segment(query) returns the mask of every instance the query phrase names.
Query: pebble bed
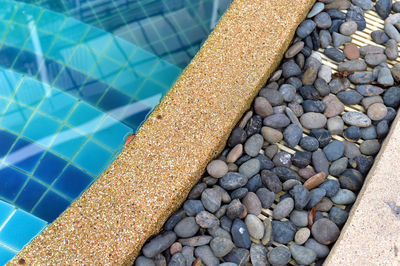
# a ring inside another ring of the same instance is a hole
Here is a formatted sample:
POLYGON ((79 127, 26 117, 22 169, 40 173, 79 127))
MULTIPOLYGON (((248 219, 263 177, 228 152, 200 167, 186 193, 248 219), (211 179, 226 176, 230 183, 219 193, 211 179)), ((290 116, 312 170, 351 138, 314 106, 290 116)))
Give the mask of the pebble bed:
POLYGON ((338 237, 357 195, 396 114, 400 101, 400 63, 393 62, 398 58, 398 43, 400 39, 400 3, 389 0, 319 0, 296 30, 296 35, 279 68, 271 77, 254 101, 252 106, 231 133, 225 149, 219 157, 208 164, 206 173, 202 179, 190 192, 182 207, 167 220, 161 233, 148 241, 143 247, 141 254, 135 261, 135 265, 283 265, 291 264, 308 265, 315 263, 321 265, 338 237), (375 43, 361 46, 351 37, 358 31, 362 31, 368 26, 364 14, 373 9, 385 22, 384 30, 373 30, 368 38, 375 43))

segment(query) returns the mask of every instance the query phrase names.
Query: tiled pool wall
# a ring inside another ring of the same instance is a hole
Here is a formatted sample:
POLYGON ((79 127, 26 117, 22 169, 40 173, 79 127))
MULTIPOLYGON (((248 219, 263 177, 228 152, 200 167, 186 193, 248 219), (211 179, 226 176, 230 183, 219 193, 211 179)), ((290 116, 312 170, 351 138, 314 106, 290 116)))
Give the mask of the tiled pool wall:
POLYGON ((39 232, 55 219, 96 180, 120 152, 127 136, 136 131, 169 89, 197 51, 230 1, 197 1, 24 1, 0 0, 0 223, 0 265, 10 259, 39 232))

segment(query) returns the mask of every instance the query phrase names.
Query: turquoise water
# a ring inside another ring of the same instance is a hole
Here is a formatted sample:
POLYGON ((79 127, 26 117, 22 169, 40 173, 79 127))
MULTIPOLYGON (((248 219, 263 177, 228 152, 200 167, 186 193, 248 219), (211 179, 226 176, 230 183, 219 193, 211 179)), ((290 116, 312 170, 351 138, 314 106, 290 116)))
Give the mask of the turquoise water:
POLYGON ((59 215, 95 181, 120 152, 128 135, 134 133, 166 93, 195 54, 230 2, 206 0, 195 1, 181 0, 160 1, 118 0, 109 1, 99 0, 77 0, 22 1, 0 0, 0 207, 0 264, 4 264, 59 215))

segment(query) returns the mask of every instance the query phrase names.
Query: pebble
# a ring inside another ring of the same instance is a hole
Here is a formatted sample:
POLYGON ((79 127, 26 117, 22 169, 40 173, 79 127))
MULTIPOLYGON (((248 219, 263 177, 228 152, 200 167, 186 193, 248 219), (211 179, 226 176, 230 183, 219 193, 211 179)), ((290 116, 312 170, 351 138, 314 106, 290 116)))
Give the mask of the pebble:
POLYGON ((282 140, 283 139, 283 135, 279 130, 269 127, 263 127, 261 130, 262 135, 267 142, 274 144, 272 143, 276 143, 282 140))
MULTIPOLYGON (((164 225, 164 229, 167 231, 171 231, 178 222, 183 219, 186 215, 184 210, 178 210, 168 218, 164 225)), ((207 185, 205 184, 204 184, 205 186, 207 185)))
POLYGON ((294 208, 294 202, 292 198, 288 197, 279 202, 276 206, 273 211, 273 218, 277 220, 279 220, 288 216, 294 208))
POLYGON ((283 136, 286 143, 291 147, 295 147, 299 142, 302 137, 302 128, 297 125, 293 124, 290 124, 284 131, 283 136))
POLYGON ((198 231, 200 227, 199 226, 196 222, 195 218, 193 217, 187 217, 183 219, 174 227, 174 231, 178 237, 185 238, 191 237, 195 235, 198 231))
POLYGON ((324 113, 325 116, 329 118, 336 116, 340 114, 344 111, 344 106, 342 102, 334 95, 328 95, 323 98, 323 102, 325 103, 326 107, 324 113))
POLYGON ((184 246, 190 246, 192 247, 205 245, 209 244, 212 239, 212 237, 210 236, 194 236, 194 237, 182 239, 179 239, 179 243, 184 246))
POLYGON ((249 262, 250 256, 249 251, 245 249, 241 248, 233 248, 231 252, 227 255, 223 257, 223 260, 227 262, 230 262, 235 265, 240 266, 244 266, 249 262))
POLYGON ((341 187, 342 188, 351 190, 356 192, 360 190, 362 186, 364 179, 364 178, 360 172, 354 169, 347 169, 340 175, 339 180, 341 187))
POLYGON ((354 21, 350 20, 350 21, 345 22, 342 24, 341 25, 339 31, 342 34, 348 36, 356 32, 357 30, 357 23, 354 21))
POLYGON ((385 19, 389 16, 392 6, 392 0, 378 0, 375 5, 375 7, 376 11, 381 18, 385 19))
POLYGON ((228 145, 229 147, 233 147, 238 144, 244 143, 246 141, 247 137, 247 135, 243 128, 237 127, 235 128, 234 128, 228 140, 228 145))
POLYGON ((278 192, 282 191, 282 184, 279 178, 274 172, 268 170, 264 170, 261 172, 261 176, 263 184, 270 190, 275 193, 280 193, 278 192))
POLYGON ((334 19, 333 21, 332 19, 332 24, 330 28, 328 29, 330 33, 335 33, 339 31, 340 25, 344 22, 340 19, 334 19))
POLYGON ((326 105, 324 102, 320 101, 309 100, 305 100, 303 103, 303 108, 305 112, 316 112, 321 113, 325 110, 326 106, 326 105))
POLYGON ((272 159, 274 157, 278 150, 278 146, 275 144, 271 145, 270 145, 265 149, 264 154, 270 159, 272 159))
POLYGON ((324 172, 326 175, 326 177, 329 173, 329 162, 326 157, 324 152, 322 150, 318 150, 314 152, 313 151, 312 158, 313 166, 317 172, 324 172))
POLYGON ((343 10, 348 9, 351 5, 350 1, 346 0, 337 0, 333 1, 328 1, 326 5, 325 6, 325 10, 335 9, 339 10, 343 10))
POLYGON ((325 212, 329 211, 332 208, 333 204, 331 200, 329 198, 325 197, 316 205, 315 206, 316 211, 325 212))
MULTIPOLYGON (((298 26, 298 27, 296 31, 297 36, 298 36, 302 39, 303 39, 309 35, 310 35, 313 30, 315 29, 316 25, 316 23, 312 20, 308 19, 304 21, 298 26)), ((285 76, 284 74, 285 78, 288 78, 285 76)))
POLYGON ((207 166, 207 171, 210 175, 211 176, 215 178, 220 178, 224 176, 228 171, 228 167, 226 163, 224 161, 220 160, 212 160, 207 166))
POLYGON ((315 129, 311 130, 310 135, 316 138, 319 142, 319 147, 323 148, 324 147, 329 144, 332 138, 332 137, 331 133, 327 130, 323 128, 317 128, 319 129, 315 129))
MULTIPOLYGON (((342 20, 346 18, 346 15, 341 12, 338 10, 330 9, 332 10, 327 10, 327 12, 331 17, 333 19, 338 19, 342 20)), ((331 0, 327 0, 327 2, 332 2, 331 0)))
POLYGON ((291 158, 293 165, 297 166, 295 167, 303 168, 310 164, 311 162, 311 153, 309 152, 296 151, 292 158, 291 158))
POLYGON ((296 172, 290 168, 277 166, 277 167, 274 168, 273 167, 272 172, 276 174, 282 182, 292 179, 300 180, 300 178, 296 172))
POLYGON ((293 210, 290 215, 290 221, 295 225, 298 227, 304 227, 308 225, 308 214, 306 211, 300 210, 293 210))
POLYGON ((313 168, 306 167, 306 168, 299 169, 298 172, 299 174, 302 178, 307 180, 308 179, 312 177, 312 176, 316 174, 313 168))
POLYGON ((308 239, 309 238, 311 233, 309 229, 304 227, 302 228, 301 228, 296 232, 295 237, 294 239, 296 244, 301 245, 305 243, 308 239))
POLYGON ((322 65, 319 69, 318 76, 318 78, 322 79, 326 82, 329 83, 331 81, 332 75, 332 70, 330 66, 326 65, 322 65))
MULTIPOLYGON (((390 69, 385 67, 386 68, 381 68, 378 75, 378 79, 377 80, 379 84, 386 86, 391 86, 394 84, 394 80, 391 74, 391 73, 390 69)), ((397 59, 397 56, 396 57, 397 59)))
POLYGON ((355 193, 350 190, 346 189, 339 189, 339 190, 335 195, 331 197, 331 200, 336 204, 341 204, 345 205, 354 203, 356 199, 356 197, 355 193))
POLYGON ((355 5, 360 7, 365 10, 369 10, 373 8, 373 2, 370 0, 352 0, 352 3, 355 5))
POLYGON ((308 129, 320 128, 324 127, 327 121, 327 118, 323 115, 319 113, 311 112, 309 112, 304 114, 300 117, 300 121, 303 126, 308 129))
POLYGON ((271 207, 275 199, 275 193, 271 191, 266 188, 259 188, 256 192, 256 194, 258 197, 260 201, 263 208, 267 209, 271 207))
POLYGON ((344 141, 345 149, 344 154, 347 158, 351 159, 362 154, 360 152, 356 144, 348 141, 344 141))
POLYGON ((330 89, 328 84, 325 79, 319 78, 318 77, 314 83, 314 86, 321 96, 325 96, 329 94, 330 93, 330 89))
POLYGON ((306 207, 306 209, 312 209, 312 207, 313 207, 322 200, 322 198, 326 195, 326 191, 324 189, 320 188, 315 188, 310 191, 310 199, 306 207))
MULTIPOLYGON (((303 75, 302 80, 302 84, 305 85, 312 85, 316 79, 318 74, 318 68, 313 66, 311 66, 307 68, 303 75)), ((285 100, 288 102, 290 102, 290 100, 285 100)))
POLYGON ((244 150, 249 156, 254 157, 258 155, 261 149, 264 142, 263 136, 259 134, 255 134, 249 138, 245 143, 244 148, 244 150))
POLYGON ((350 81, 346 78, 334 78, 329 84, 330 88, 330 92, 334 94, 340 93, 339 92, 344 90, 350 86, 350 81))
POLYGON ((332 35, 333 46, 335 47, 339 47, 345 44, 346 43, 350 43, 352 40, 352 38, 348 36, 335 32, 333 32, 332 35))
POLYGON ((334 176, 338 176, 346 170, 348 163, 348 159, 345 157, 344 157, 332 162, 331 166, 330 164, 329 173, 334 176))
POLYGON ((260 162, 258 159, 254 158, 252 159, 251 159, 242 164, 239 168, 239 173, 248 178, 250 178, 258 173, 260 169, 260 162))
POLYGON ((383 30, 378 30, 371 32, 371 37, 374 42, 378 44, 382 44, 386 43, 389 39, 389 38, 383 30))
POLYGON ((366 27, 366 21, 364 17, 364 13, 362 9, 355 6, 353 6, 348 11, 346 15, 346 20, 348 21, 352 21, 356 22, 357 26, 357 30, 361 31, 365 29, 366 27))
POLYGON ((336 206, 333 206, 329 212, 329 219, 335 223, 336 225, 340 226, 344 225, 348 217, 349 213, 346 211, 336 206))
POLYGON ((228 154, 226 158, 226 162, 229 163, 234 163, 243 153, 243 145, 241 144, 236 144, 238 145, 234 146, 228 154))
POLYGON ((184 203, 183 208, 188 216, 196 216, 199 212, 204 211, 204 208, 201 201, 199 200, 188 200, 184 203))
POLYGON ((351 90, 347 91, 343 91, 338 93, 337 96, 341 102, 342 101, 344 104, 348 105, 352 105, 359 104, 363 98, 361 94, 360 95, 357 91, 351 90))
POLYGON ((369 117, 359 112, 353 111, 349 111, 351 112, 346 112, 342 117, 343 120, 346 124, 355 126, 360 127, 367 127, 371 125, 371 121, 369 117))
POLYGON ((380 137, 381 138, 386 136, 389 131, 389 122, 387 120, 384 120, 380 121, 377 125, 377 133, 378 137, 380 137))
POLYGON ((262 209, 261 203, 259 199, 256 194, 252 192, 248 192, 244 198, 242 200, 243 205, 245 205, 249 214, 259 215, 261 212, 261 207, 262 209))
POLYGON ((375 103, 382 103, 384 102, 381 96, 370 96, 372 97, 367 97, 363 98, 363 100, 361 102, 365 109, 368 109, 369 106, 375 103))
POLYGON ((375 78, 372 71, 362 71, 360 72, 356 72, 354 73, 349 76, 349 80, 353 83, 358 84, 365 84, 370 83, 375 80, 375 78))
POLYGON ((398 48, 396 40, 392 39, 391 39, 386 42, 385 54, 389 60, 396 60, 399 54, 398 52, 398 48))
MULTIPOLYGON (((354 59, 356 60, 351 60, 343 62, 338 65, 338 71, 345 71, 345 70, 350 72, 363 71, 367 69, 367 66, 364 60, 360 59, 354 59)), ((361 53, 361 50, 360 51, 361 53)))
POLYGON ((350 60, 357 59, 360 57, 360 53, 358 47, 354 44, 350 43, 346 43, 343 50, 344 55, 350 60))
MULTIPOLYGON (((220 208, 221 204, 222 196, 220 192, 216 189, 212 189, 208 188, 209 189, 205 189, 201 195, 201 201, 205 209, 213 213, 217 211, 220 208)), ((241 181, 235 180, 233 181, 234 178, 247 180, 246 178, 236 173, 233 173, 229 172, 221 179, 220 180, 220 184, 223 184, 227 183, 226 179, 233 180, 229 182, 231 183, 230 184, 234 183, 234 181, 239 182, 241 181)), ((221 186, 225 188, 225 187, 221 185, 221 186)))
POLYGON ((315 3, 313 7, 309 12, 307 15, 307 18, 311 18, 315 16, 324 10, 325 4, 321 2, 316 2, 318 3, 315 3))
POLYGON ((255 113, 263 117, 269 116, 269 115, 273 114, 272 106, 271 105, 266 98, 262 97, 257 97, 254 102, 254 109, 255 113))
POLYGON ((302 50, 304 46, 304 42, 300 41, 291 45, 288 50, 287 50, 285 54, 285 58, 291 58, 295 56, 302 50))
POLYGON ((371 120, 375 120, 376 121, 383 119, 386 115, 387 113, 387 109, 385 105, 381 103, 375 103, 371 105, 370 105, 367 111, 367 114, 370 119, 371 117, 371 120))
POLYGON ((293 179, 291 179, 286 181, 285 181, 282 186, 284 191, 288 191, 292 189, 295 185, 301 185, 301 182, 297 180, 293 179))
POLYGON ((399 13, 400 11, 400 3, 396 2, 394 2, 392 6, 392 10, 396 13, 399 13))
POLYGON ((384 52, 384 48, 374 45, 366 45, 361 47, 360 46, 359 51, 360 53, 363 57, 367 55, 368 54, 383 54, 384 52))
POLYGON ((264 236, 264 225, 260 219, 256 216, 252 214, 248 214, 245 219, 245 223, 247 227, 249 234, 252 238, 259 240, 264 236))
POLYGON ((328 247, 325 245, 318 243, 315 239, 311 238, 307 240, 304 246, 307 248, 312 249, 316 254, 318 259, 319 258, 323 258, 327 257, 330 251, 328 247))
POLYGON ((177 237, 175 233, 171 231, 168 231, 154 238, 143 247, 142 250, 143 255, 147 257, 148 258, 152 258, 164 251, 166 250, 176 241, 177 237))
MULTIPOLYGON (((251 192, 256 192, 256 190, 262 187, 262 183, 260 174, 256 174, 250 179, 249 180, 247 184, 246 183, 246 188, 251 192)), ((228 196, 230 195, 228 194, 227 194, 228 196)), ((231 200, 227 201, 230 202, 230 201, 231 200)))
POLYGON ((288 84, 284 84, 280 87, 279 91, 283 97, 284 101, 289 102, 293 101, 295 97, 296 93, 296 88, 292 85, 288 84))
MULTIPOLYGON (((260 161, 260 170, 264 170, 266 169, 268 170, 273 168, 274 166, 274 165, 270 159, 264 155, 262 154, 258 154, 256 158, 260 161)), ((268 145, 267 149, 269 147, 268 145)))
POLYGON ((400 102, 400 87, 391 87, 385 91, 383 98, 384 104, 389 107, 397 108, 399 106, 400 102))
MULTIPOLYGON (((226 214, 228 218, 233 219, 244 216, 246 213, 247 215, 247 210, 245 206, 241 203, 239 199, 233 199, 229 204, 226 210, 226 214)), ((233 192, 232 194, 232 198, 234 198, 233 192)))
POLYGON ((246 225, 243 221, 239 219, 235 219, 233 222, 232 226, 231 231, 232 238, 234 243, 237 247, 249 249, 251 244, 250 236, 246 225))
POLYGON ((315 252, 311 249, 296 244, 292 244, 289 248, 292 256, 297 263, 301 265, 307 265, 312 264, 315 260, 317 256, 315 252))
POLYGON ((181 252, 182 250, 182 244, 180 242, 176 242, 172 244, 170 248, 170 254, 172 255, 178 252, 181 252))
POLYGON ((319 146, 319 143, 317 139, 313 137, 307 136, 306 136, 302 138, 300 142, 300 146, 307 151, 312 151, 310 152, 317 150, 319 146))
POLYGON ((283 128, 289 125, 290 124, 290 120, 289 119, 286 115, 282 114, 274 114, 265 118, 263 122, 265 126, 266 126, 278 129, 279 128, 283 128))
POLYGON ((365 140, 362 144, 361 142, 360 148, 360 152, 365 155, 374 155, 379 152, 380 146, 380 144, 378 140, 377 139, 373 139, 371 140, 365 140))
POLYGON ((273 266, 280 266, 287 265, 291 258, 291 253, 289 249, 285 246, 279 246, 272 249, 268 252, 267 256, 269 263, 273 266))
POLYGON ((288 78, 294 76, 300 75, 301 74, 301 70, 299 66, 292 60, 291 60, 282 64, 282 73, 283 77, 288 78))
POLYGON ((272 161, 277 166, 290 167, 291 165, 291 155, 288 153, 283 151, 279 151, 274 157, 272 161))
POLYGON ((267 250, 263 245, 259 244, 255 244, 253 243, 250 248, 250 260, 252 264, 252 265, 259 266, 264 266, 268 265, 267 260, 267 250))
POLYGON ((336 224, 326 218, 321 218, 314 222, 311 229, 312 234, 315 240, 316 240, 320 243, 326 245, 328 245, 334 242, 339 237, 340 231, 336 224))
POLYGON ((200 259, 201 259, 201 263, 202 263, 208 266, 208 265, 212 266, 217 265, 219 265, 219 260, 214 254, 210 247, 207 245, 203 245, 205 246, 202 246, 195 248, 194 252, 196 257, 200 259))
POLYGON ((296 231, 296 227, 292 222, 288 221, 276 221, 274 220, 271 222, 272 226, 272 238, 277 242, 282 244, 286 244, 294 240, 294 238, 296 231))
MULTIPOLYGON (((297 117, 297 114, 296 114, 292 111, 293 110, 288 107, 292 107, 294 106, 289 104, 289 105, 290 106, 285 108, 285 112, 286 114, 289 118, 292 123, 301 127, 301 124, 297 117)), ((301 111, 300 116, 303 112, 302 107, 300 110, 301 111)), ((297 105, 299 105, 298 103, 297 105)))
POLYGON ((295 185, 291 191, 290 189, 290 194, 294 199, 295 204, 295 208, 298 210, 301 210, 306 206, 310 199, 310 193, 307 189, 300 185, 295 185))
POLYGON ((154 266, 156 265, 153 260, 150 259, 143 256, 138 256, 140 257, 137 257, 134 265, 137 266, 154 266))
POLYGON ((380 64, 385 62, 387 58, 385 54, 366 54, 364 58, 366 63, 371 66, 376 66, 380 64))
POLYGON ((326 176, 325 173, 321 172, 314 175, 305 181, 303 186, 307 189, 310 190, 318 186, 323 182, 324 182, 326 176))
POLYGON ((324 12, 322 12, 320 13, 314 17, 314 21, 317 27, 321 29, 330 29, 328 28, 332 25, 332 21, 331 18, 328 13, 324 12))
MULTIPOLYGON (((156 255, 153 259, 153 260, 156 266, 166 266, 167 264, 167 262, 165 256, 161 254, 156 255)), ((185 259, 186 261, 186 258, 185 259)))
POLYGON ((246 132, 248 137, 260 132, 262 125, 263 119, 262 117, 258 115, 253 115, 249 120, 244 129, 245 129, 246 132))
POLYGON ((332 117, 328 119, 327 123, 327 127, 330 133, 333 134, 339 135, 342 134, 344 128, 344 124, 343 120, 339 117, 332 117))
POLYGON ((359 128, 354 126, 350 126, 345 130, 343 135, 346 140, 353 142, 355 142, 359 140, 361 136, 361 132, 359 128))
POLYGON ((332 44, 332 37, 329 31, 327 30, 320 30, 319 34, 320 44, 321 48, 325 49, 326 48, 330 45, 332 44))
POLYGON ((226 255, 234 248, 234 244, 233 243, 230 239, 220 237, 216 237, 212 239, 210 243, 210 247, 216 257, 222 257, 226 255))
POLYGON ((218 218, 214 215, 206 211, 202 211, 196 215, 195 219, 197 224, 201 226, 199 227, 206 228, 212 228, 218 226, 219 224, 220 223, 218 218))

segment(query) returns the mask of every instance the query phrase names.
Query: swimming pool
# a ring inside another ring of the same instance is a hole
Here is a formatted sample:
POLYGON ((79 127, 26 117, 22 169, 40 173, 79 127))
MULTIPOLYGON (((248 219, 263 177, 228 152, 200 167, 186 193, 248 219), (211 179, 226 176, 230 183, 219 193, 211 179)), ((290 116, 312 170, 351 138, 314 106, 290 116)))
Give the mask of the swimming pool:
POLYGON ((1 9, 0 16, 0 181, 0 264, 5 263, 27 244, 31 239, 56 218, 91 184, 95 181, 119 153, 127 136, 135 132, 148 115, 159 102, 197 51, 230 1, 103 1, 22 1, 0 0, 1 9))

